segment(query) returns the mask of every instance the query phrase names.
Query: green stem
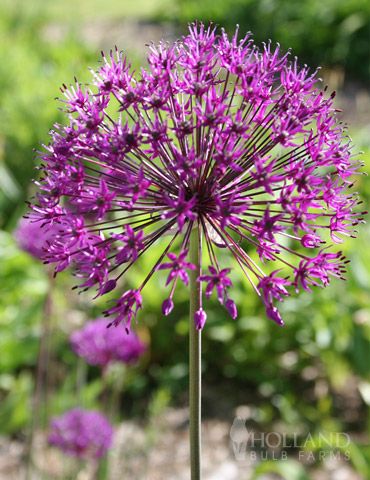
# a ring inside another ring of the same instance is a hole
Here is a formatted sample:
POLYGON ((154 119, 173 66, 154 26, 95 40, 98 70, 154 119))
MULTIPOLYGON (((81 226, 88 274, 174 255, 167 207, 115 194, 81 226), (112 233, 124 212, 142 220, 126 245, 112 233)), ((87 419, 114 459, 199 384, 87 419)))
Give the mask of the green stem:
POLYGON ((43 308, 43 313, 41 323, 41 328, 37 361, 36 370, 35 388, 32 399, 32 411, 30 424, 30 433, 28 439, 25 480, 32 478, 33 459, 35 436, 36 432, 44 427, 48 416, 49 370, 51 331, 51 325, 53 309, 53 301, 54 279, 52 270, 48 270, 48 287, 43 308))
POLYGON ((190 243, 190 262, 196 265, 196 269, 190 272, 190 305, 189 328, 189 405, 190 427, 190 452, 191 474, 191 480, 200 480, 201 476, 201 457, 200 453, 201 449, 201 331, 196 328, 194 320, 194 315, 199 307, 200 287, 200 283, 196 281, 200 273, 200 266, 201 260, 200 256, 201 248, 201 236, 198 228, 194 228, 191 234, 190 243))

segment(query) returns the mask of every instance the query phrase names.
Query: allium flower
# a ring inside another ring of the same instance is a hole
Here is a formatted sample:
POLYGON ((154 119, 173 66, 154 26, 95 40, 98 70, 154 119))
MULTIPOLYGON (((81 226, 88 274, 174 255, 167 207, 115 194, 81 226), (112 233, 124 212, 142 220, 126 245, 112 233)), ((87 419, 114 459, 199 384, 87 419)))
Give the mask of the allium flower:
MULTIPOLYGON (((188 271, 195 268, 188 256, 190 233, 196 227, 205 243, 199 282, 206 284, 206 298, 214 294, 234 319, 238 309, 229 294, 231 289, 230 262, 221 266, 217 249, 227 249, 265 305, 267 315, 279 325, 284 324, 276 305, 292 291, 327 285, 332 277, 343 278, 345 261, 341 252, 331 253, 329 242, 340 243, 342 236, 354 236, 353 227, 362 221, 362 212, 356 211, 358 201, 355 194, 348 192, 352 185, 350 178, 360 165, 352 156, 350 141, 337 117, 333 104, 334 94, 328 96, 317 88, 317 75, 269 43, 258 49, 249 35, 239 40, 238 29, 231 38, 222 30, 196 24, 189 27, 189 34, 173 45, 163 43, 149 48, 148 67, 135 74, 124 56, 117 51, 105 56, 90 88, 84 88, 78 83, 70 88, 63 87, 68 125, 55 127, 50 144, 42 155, 44 176, 39 183, 40 191, 34 204, 34 218, 51 225, 58 224, 63 232, 50 249, 49 262, 56 262, 58 272, 73 263, 82 288, 97 287, 98 296, 115 289, 118 281, 141 256, 145 258, 153 244, 163 241, 163 251, 142 282, 124 293, 106 313, 115 325, 122 322, 128 327, 142 305, 141 291, 156 271, 168 269, 169 294, 162 307, 165 316, 174 309, 174 293, 179 280, 188 284, 188 271), (274 268, 264 267, 265 263, 274 263, 274 268)), ((202 329, 206 316, 200 294, 194 322, 202 329)))
POLYGON ((57 225, 54 225, 48 228, 49 225, 41 226, 40 222, 35 222, 28 218, 21 218, 15 231, 14 236, 20 248, 40 260, 44 260, 49 245, 56 237, 60 233, 57 225))
POLYGON ((104 318, 89 322, 80 330, 76 331, 71 335, 70 339, 72 347, 76 354, 85 359, 87 363, 104 367, 110 363, 115 361, 130 364, 135 363, 145 350, 145 346, 132 330, 128 335, 123 328, 107 328, 107 323, 104 318))
POLYGON ((58 447, 66 454, 82 458, 99 458, 105 455, 106 451, 110 448, 113 436, 113 430, 108 420, 100 413, 96 411, 92 411, 76 408, 69 411, 59 417, 52 419, 50 427, 50 433, 48 438, 49 444, 58 447))

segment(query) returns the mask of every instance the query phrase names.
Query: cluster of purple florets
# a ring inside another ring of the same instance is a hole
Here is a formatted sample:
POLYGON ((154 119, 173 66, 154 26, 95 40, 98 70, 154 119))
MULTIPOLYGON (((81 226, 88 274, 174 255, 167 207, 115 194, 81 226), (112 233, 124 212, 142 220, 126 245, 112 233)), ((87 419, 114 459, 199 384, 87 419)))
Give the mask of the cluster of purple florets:
POLYGON ((69 411, 59 417, 54 418, 51 423, 49 436, 48 440, 50 444, 59 448, 66 454, 82 458, 99 458, 105 455, 111 445, 113 437, 113 429, 106 417, 96 411, 85 410, 77 408, 69 411))
POLYGON ((39 260, 44 260, 47 254, 47 246, 53 241, 60 231, 56 223, 49 228, 43 227, 40 222, 35 222, 28 218, 21 218, 14 233, 14 236, 20 248, 39 260))
POLYGON ((83 328, 72 333, 70 339, 72 348, 77 355, 85 359, 85 361, 91 365, 96 365, 104 367, 113 362, 119 362, 129 364, 135 363, 145 351, 145 346, 135 333, 132 331, 128 333, 122 328, 107 328, 107 322, 104 318, 88 322, 83 328))
MULTIPOLYGON (((187 256, 192 229, 197 228, 203 240, 202 270, 198 277, 208 299, 214 291, 233 319, 237 317, 237 308, 229 293, 231 285, 229 262, 222 266, 217 250, 227 249, 265 305, 268 317, 281 326, 283 322, 276 305, 293 290, 310 290, 312 286, 326 286, 332 277, 343 278, 345 260, 341 252, 332 252, 327 244, 340 242, 343 236, 353 236, 353 227, 363 220, 356 195, 348 192, 359 165, 352 155, 350 142, 336 116, 332 98, 317 88, 317 75, 269 43, 258 49, 249 35, 239 40, 237 31, 232 37, 202 25, 192 25, 187 36, 173 45, 161 44, 149 48, 148 67, 135 74, 124 56, 117 51, 103 57, 103 65, 94 75, 93 86, 86 88, 79 84, 63 89, 68 125, 55 125, 50 144, 42 154, 42 176, 31 216, 46 227, 57 226, 59 233, 48 249, 48 261, 56 263, 56 272, 73 265, 82 289, 96 288, 99 296, 115 290, 119 281, 137 260, 149 253, 151 246, 160 241, 164 243, 162 254, 149 268, 142 282, 121 295, 106 313, 115 325, 122 323, 128 328, 142 305, 142 289, 158 270, 168 270, 169 293, 163 304, 163 314, 169 315, 174 307, 173 296, 179 281, 188 284, 188 271, 195 268, 187 256)), ((200 294, 195 320, 201 329, 206 319, 200 294)))

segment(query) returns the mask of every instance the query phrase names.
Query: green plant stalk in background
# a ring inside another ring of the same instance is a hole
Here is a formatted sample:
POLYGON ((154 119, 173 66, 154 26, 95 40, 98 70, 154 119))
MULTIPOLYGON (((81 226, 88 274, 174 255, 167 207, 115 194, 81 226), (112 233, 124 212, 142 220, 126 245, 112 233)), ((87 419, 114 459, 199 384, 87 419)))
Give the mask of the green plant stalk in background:
POLYGON ((200 480, 201 476, 201 330, 197 330, 194 320, 194 316, 199 306, 198 298, 199 300, 201 286, 197 279, 200 275, 201 263, 201 235, 198 228, 194 228, 191 234, 190 243, 190 262, 196 266, 195 270, 190 272, 190 285, 189 289, 190 297, 189 328, 189 405, 190 427, 190 452, 191 474, 191 480, 200 480))

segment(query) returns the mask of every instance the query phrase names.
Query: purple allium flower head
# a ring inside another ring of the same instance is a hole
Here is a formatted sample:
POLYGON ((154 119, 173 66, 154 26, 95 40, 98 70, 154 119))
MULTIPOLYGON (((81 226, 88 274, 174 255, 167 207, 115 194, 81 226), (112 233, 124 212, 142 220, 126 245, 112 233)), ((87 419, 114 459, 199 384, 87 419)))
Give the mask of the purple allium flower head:
POLYGON ((66 454, 82 458, 99 458, 105 455, 106 451, 110 448, 113 436, 113 429, 106 417, 96 411, 92 411, 76 408, 66 412, 62 416, 52 419, 50 426, 50 433, 48 438, 49 444, 58 447, 66 454))
POLYGON ((41 226, 40 222, 35 222, 28 218, 21 218, 15 231, 14 236, 20 248, 40 260, 44 260, 49 246, 59 233, 59 228, 55 225, 49 226, 47 225, 41 226))
POLYGON ((136 362, 145 350, 145 346, 132 330, 128 334, 122 326, 118 328, 107 328, 107 324, 106 319, 102 318, 89 322, 80 330, 73 332, 70 338, 72 347, 76 354, 85 359, 90 365, 98 365, 104 367, 113 361, 131 364, 136 362))
MULTIPOLYGON (((238 314, 231 296, 230 264, 222 265, 217 249, 227 249, 264 304, 269 317, 279 324, 283 323, 276 305, 292 291, 327 285, 331 277, 343 278, 345 260, 341 253, 328 252, 328 242, 337 243, 345 236, 354 236, 354 226, 363 221, 356 194, 350 192, 352 180, 360 165, 352 154, 350 141, 337 118, 332 96, 317 88, 318 75, 270 43, 258 48, 249 35, 239 39, 238 28, 232 37, 211 27, 193 23, 187 35, 171 46, 165 43, 149 47, 148 66, 135 74, 124 56, 117 51, 105 56, 90 88, 84 88, 78 83, 70 88, 63 87, 68 125, 57 125, 51 134, 52 139, 42 155, 44 172, 33 216, 44 223, 59 224, 64 231, 50 249, 49 262, 56 262, 58 272, 73 263, 82 288, 97 287, 98 296, 115 289, 118 281, 140 257, 149 258, 146 254, 154 243, 163 242, 163 252, 150 267, 143 281, 124 293, 106 313, 116 325, 122 322, 128 327, 142 305, 142 289, 157 271, 167 268, 169 293, 161 309, 166 316, 174 309, 173 297, 179 279, 187 285, 188 271, 195 268, 188 259, 189 241, 193 228, 198 227, 205 245, 199 282, 206 284, 206 298, 214 294, 234 319, 238 314), (265 264, 276 264, 265 272, 265 264)), ((195 321, 200 329, 206 318, 200 295, 195 321)))

